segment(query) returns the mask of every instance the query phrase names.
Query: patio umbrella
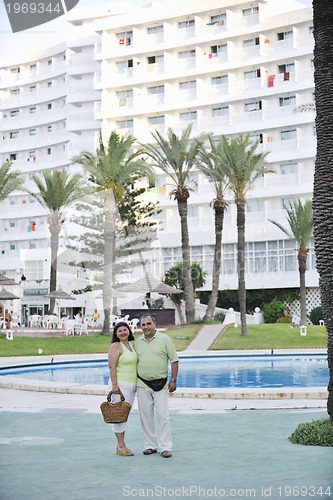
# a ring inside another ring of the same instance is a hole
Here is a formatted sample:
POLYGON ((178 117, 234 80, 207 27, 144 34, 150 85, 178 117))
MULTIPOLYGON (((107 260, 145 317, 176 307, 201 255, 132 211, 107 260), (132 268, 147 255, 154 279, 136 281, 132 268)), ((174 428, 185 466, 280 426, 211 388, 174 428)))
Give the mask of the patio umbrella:
POLYGON ((19 299, 19 297, 10 292, 2 287, 2 288, 0 291, 0 301, 3 301, 4 305, 3 318, 3 328, 6 329, 6 320, 5 316, 6 306, 6 301, 9 300, 14 300, 19 299))
POLYGON ((16 285, 16 283, 14 279, 10 278, 5 275, 1 273, 0 274, 0 285, 5 286, 12 285, 16 285))
POLYGON ((119 288, 121 292, 135 292, 137 293, 142 292, 146 293, 147 292, 153 292, 161 294, 177 294, 182 293, 182 290, 170 286, 156 278, 154 276, 147 272, 143 277, 136 281, 119 288))
POLYGON ((59 301, 58 303, 59 315, 59 321, 60 319, 60 313, 61 305, 60 307, 61 300, 76 300, 75 297, 74 297, 66 292, 60 287, 58 289, 45 295, 45 297, 49 298, 53 298, 59 301))

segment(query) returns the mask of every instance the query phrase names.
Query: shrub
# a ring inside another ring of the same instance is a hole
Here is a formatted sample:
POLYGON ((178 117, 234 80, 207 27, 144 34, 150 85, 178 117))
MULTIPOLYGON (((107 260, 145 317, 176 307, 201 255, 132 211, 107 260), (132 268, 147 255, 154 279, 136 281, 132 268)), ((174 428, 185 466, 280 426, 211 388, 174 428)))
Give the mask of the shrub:
POLYGON ((225 313, 221 312, 217 312, 219 313, 214 314, 213 319, 222 323, 223 323, 223 322, 225 318, 225 313))
POLYGON ((279 317, 276 321, 276 323, 292 323, 292 318, 290 314, 289 313, 285 313, 283 317, 279 317))
POLYGON ((298 426, 288 439, 294 444, 308 445, 315 446, 324 446, 329 447, 333 446, 333 425, 329 419, 322 419, 320 420, 304 423, 299 424, 298 426))
POLYGON ((265 305, 263 309, 263 316, 265 323, 274 323, 280 318, 285 318, 286 316, 285 311, 286 313, 286 307, 285 305, 281 303, 276 301, 273 301, 268 304, 265 305))
POLYGON ((323 314, 322 307, 320 306, 313 308, 310 314, 310 319, 313 325, 319 325, 319 320, 323 319, 323 314))

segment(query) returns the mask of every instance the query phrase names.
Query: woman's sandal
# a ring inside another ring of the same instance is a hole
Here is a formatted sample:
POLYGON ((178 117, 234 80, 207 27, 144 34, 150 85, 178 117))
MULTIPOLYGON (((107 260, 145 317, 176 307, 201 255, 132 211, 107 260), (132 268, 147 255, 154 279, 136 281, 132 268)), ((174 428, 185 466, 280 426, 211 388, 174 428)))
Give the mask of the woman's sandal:
POLYGON ((127 449, 122 450, 122 449, 117 448, 116 453, 116 455, 121 456, 133 456, 134 454, 131 450, 127 449))
POLYGON ((149 455, 155 453, 157 453, 157 450, 155 449, 149 448, 143 451, 144 456, 145 455, 149 455))

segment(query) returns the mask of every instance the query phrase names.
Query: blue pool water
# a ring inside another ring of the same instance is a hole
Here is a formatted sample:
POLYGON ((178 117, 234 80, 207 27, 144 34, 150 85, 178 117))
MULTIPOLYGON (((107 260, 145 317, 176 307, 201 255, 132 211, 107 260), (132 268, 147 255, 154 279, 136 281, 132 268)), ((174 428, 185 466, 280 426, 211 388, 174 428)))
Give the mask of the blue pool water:
MULTIPOLYGON (((327 355, 319 355, 304 354, 300 355, 213 356, 198 356, 180 357, 180 366, 177 386, 186 388, 190 387, 197 388, 222 388, 231 387, 246 388, 251 387, 255 388, 304 387, 319 387, 328 386, 329 374, 327 363, 327 355)), ((107 360, 96 361, 56 363, 44 365, 35 365, 20 367, 0 369, 0 376, 9 375, 31 379, 55 382, 68 383, 107 385, 109 377, 107 360)))

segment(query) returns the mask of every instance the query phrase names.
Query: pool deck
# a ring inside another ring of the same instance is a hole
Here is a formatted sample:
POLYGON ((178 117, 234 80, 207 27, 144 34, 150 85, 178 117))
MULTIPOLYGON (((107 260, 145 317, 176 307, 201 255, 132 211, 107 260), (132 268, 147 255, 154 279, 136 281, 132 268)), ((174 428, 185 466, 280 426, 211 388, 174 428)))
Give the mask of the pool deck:
MULTIPOLYGON (((51 392, 49 383, 41 390, 0 387, 0 500, 91 500, 135 498, 239 498, 274 499, 289 498, 326 499, 333 498, 332 448, 297 446, 287 440, 299 423, 327 417, 325 398, 317 398, 303 395, 299 398, 262 399, 247 391, 248 397, 229 399, 205 395, 203 390, 185 396, 182 388, 169 398, 170 415, 173 440, 173 457, 168 460, 162 459, 159 453, 147 457, 143 455, 143 440, 136 400, 126 428, 127 445, 134 451, 134 457, 119 457, 115 455, 115 439, 111 428, 103 422, 99 407, 106 394, 51 392)), ((50 355, 24 358, 0 358, 0 366, 50 362, 50 355)), ((106 354, 81 356, 54 356, 54 362, 83 359, 106 359, 106 354)), ((323 353, 323 350, 306 350, 307 353, 323 353)), ((251 354, 271 353, 267 351, 252 351, 251 354)), ((278 350, 275 354, 284 354, 288 351, 278 350)))

